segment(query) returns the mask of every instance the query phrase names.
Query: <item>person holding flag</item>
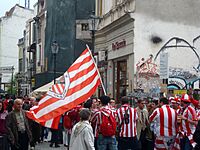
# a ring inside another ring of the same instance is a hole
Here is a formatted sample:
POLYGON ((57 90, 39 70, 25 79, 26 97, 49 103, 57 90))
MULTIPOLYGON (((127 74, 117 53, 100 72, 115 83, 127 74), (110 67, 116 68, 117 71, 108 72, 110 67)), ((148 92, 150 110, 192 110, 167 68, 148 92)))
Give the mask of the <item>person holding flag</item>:
POLYGON ((64 75, 58 78, 58 83, 54 84, 51 89, 39 102, 37 107, 32 107, 28 113, 27 111, 27 116, 31 119, 32 119, 47 127, 57 129, 61 115, 87 100, 87 99, 93 95, 97 88, 102 82, 96 65, 93 57, 92 56, 88 46, 87 47, 78 58, 69 68, 64 74, 64 75))

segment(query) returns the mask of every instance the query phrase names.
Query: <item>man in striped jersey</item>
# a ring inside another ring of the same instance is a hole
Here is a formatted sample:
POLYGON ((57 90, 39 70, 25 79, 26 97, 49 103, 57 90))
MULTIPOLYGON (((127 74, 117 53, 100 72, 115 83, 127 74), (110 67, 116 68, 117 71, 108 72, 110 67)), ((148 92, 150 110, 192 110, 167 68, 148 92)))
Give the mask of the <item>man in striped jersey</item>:
POLYGON ((131 107, 130 106, 128 102, 128 98, 126 97, 124 97, 121 99, 122 105, 116 112, 118 123, 119 136, 118 141, 118 150, 129 150, 127 149, 135 150, 139 150, 139 143, 137 137, 136 122, 138 118, 138 116, 136 111, 137 110, 131 107))
POLYGON ((180 117, 182 121, 181 122, 180 127, 180 131, 183 137, 181 140, 181 149, 186 150, 192 150, 193 147, 195 147, 195 143, 196 144, 193 139, 193 135, 195 131, 197 122, 197 115, 195 110, 191 105, 191 100, 188 94, 184 94, 181 99, 181 104, 183 108, 183 112, 180 117))
POLYGON ((153 122, 155 123, 155 128, 154 132, 155 136, 156 136, 154 149, 157 150, 171 150, 174 142, 175 137, 177 133, 176 126, 177 128, 177 112, 172 108, 170 108, 169 104, 168 99, 164 98, 161 98, 160 101, 161 108, 158 108, 154 110, 149 119, 150 123, 153 122))
POLYGON ((98 150, 108 150, 106 149, 113 150, 117 150, 117 143, 115 135, 109 136, 104 136, 101 131, 102 118, 105 113, 107 116, 114 117, 114 112, 112 112, 112 111, 108 105, 108 104, 110 101, 110 97, 106 96, 102 96, 98 99, 100 99, 102 106, 100 109, 95 112, 94 113, 90 119, 92 124, 96 126, 94 128, 95 132, 95 136, 97 139, 97 144, 98 150))

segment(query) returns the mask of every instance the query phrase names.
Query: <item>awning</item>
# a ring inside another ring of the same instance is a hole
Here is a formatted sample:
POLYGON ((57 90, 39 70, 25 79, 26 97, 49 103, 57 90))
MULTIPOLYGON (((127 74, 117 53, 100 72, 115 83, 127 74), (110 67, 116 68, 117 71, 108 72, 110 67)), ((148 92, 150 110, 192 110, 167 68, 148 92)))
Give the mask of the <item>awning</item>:
MULTIPOLYGON (((30 93, 30 96, 37 96, 46 92, 48 92, 54 83, 54 80, 51 81, 51 82, 44 85, 36 89, 30 93)), ((56 82, 57 81, 63 76, 59 76, 61 77, 56 78, 56 82)))
POLYGON ((51 82, 38 88, 33 91, 34 92, 45 92, 49 91, 49 90, 52 86, 54 83, 54 81, 51 82))
POLYGON ((38 97, 42 96, 43 95, 48 91, 49 91, 49 90, 54 83, 53 81, 40 87, 36 89, 29 94, 29 96, 38 97))

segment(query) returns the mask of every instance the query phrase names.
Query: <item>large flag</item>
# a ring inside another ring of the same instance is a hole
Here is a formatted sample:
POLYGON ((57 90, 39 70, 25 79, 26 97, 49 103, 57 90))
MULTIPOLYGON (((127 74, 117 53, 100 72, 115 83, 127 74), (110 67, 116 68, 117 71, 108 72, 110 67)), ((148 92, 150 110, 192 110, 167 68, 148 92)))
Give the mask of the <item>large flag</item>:
POLYGON ((57 128, 59 122, 60 116, 66 112, 67 111, 75 107, 86 100, 93 95, 97 88, 101 83, 101 81, 99 73, 96 65, 90 51, 88 47, 87 47, 80 56, 70 67, 64 74, 64 75, 59 78, 57 83, 52 86, 50 91, 48 91, 46 95, 39 101, 38 106, 35 106, 31 108, 29 112, 27 112, 27 116, 31 119, 36 121, 40 123, 45 126, 53 128, 57 128))

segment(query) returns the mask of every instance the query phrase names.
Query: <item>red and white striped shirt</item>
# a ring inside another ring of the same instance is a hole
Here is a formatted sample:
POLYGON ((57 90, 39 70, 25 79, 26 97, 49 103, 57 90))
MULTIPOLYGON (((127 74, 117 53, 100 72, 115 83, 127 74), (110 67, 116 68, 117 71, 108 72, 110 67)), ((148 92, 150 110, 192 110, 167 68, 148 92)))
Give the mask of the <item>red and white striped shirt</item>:
POLYGON ((177 133, 176 126, 177 128, 177 114, 176 110, 175 110, 168 105, 164 105, 160 108, 155 109, 153 113, 151 114, 150 119, 149 117, 150 122, 154 121, 156 125, 155 126, 155 131, 156 136, 175 136, 177 133))
POLYGON ((103 111, 105 113, 109 115, 113 115, 113 117, 115 116, 115 112, 113 112, 109 106, 104 106, 102 107, 98 110, 93 113, 90 120, 94 131, 94 137, 98 137, 99 128, 101 117, 101 111, 103 111))
POLYGON ((193 134, 196 128, 196 127, 195 125, 190 123, 187 121, 189 119, 190 120, 195 121, 197 119, 197 115, 195 110, 192 106, 188 106, 184 111, 182 115, 187 119, 187 120, 183 120, 182 120, 180 125, 180 129, 183 135, 186 134, 188 136, 191 134, 193 134))
POLYGON ((131 108, 128 104, 126 104, 122 105, 119 109, 117 109, 116 113, 118 121, 118 126, 120 126, 120 131, 119 136, 122 137, 135 137, 137 134, 136 125, 136 121, 138 118, 138 116, 135 108, 131 108), (129 115, 129 122, 127 125, 124 120, 124 115, 126 110, 128 110, 127 112, 129 115))
POLYGON ((200 109, 198 109, 196 110, 197 116, 197 120, 200 120, 200 109))

